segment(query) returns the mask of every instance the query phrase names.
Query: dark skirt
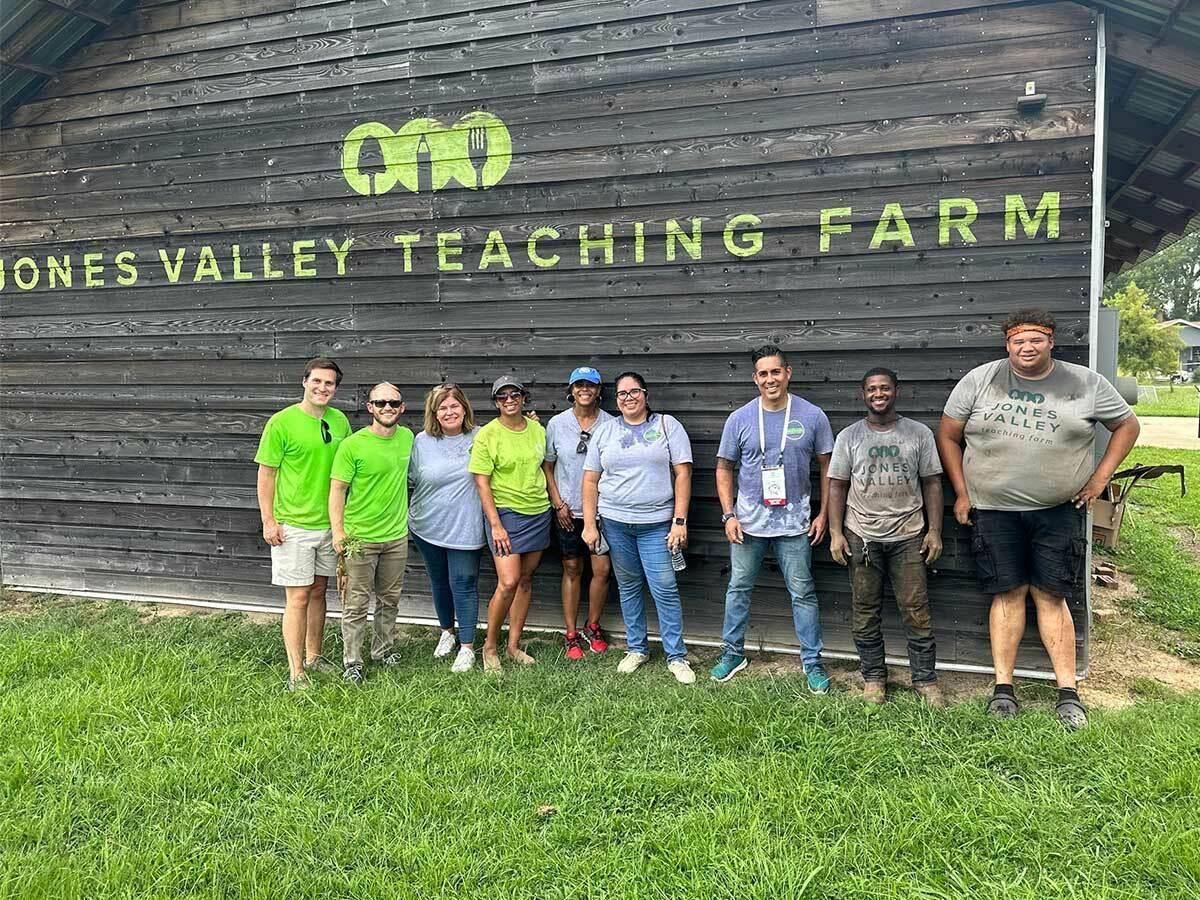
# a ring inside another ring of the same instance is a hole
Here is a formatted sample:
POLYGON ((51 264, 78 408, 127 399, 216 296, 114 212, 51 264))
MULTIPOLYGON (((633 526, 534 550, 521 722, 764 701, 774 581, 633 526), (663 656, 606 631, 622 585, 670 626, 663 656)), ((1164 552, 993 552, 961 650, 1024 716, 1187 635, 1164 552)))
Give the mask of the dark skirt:
MULTIPOLYGON (((543 551, 549 547, 552 515, 550 511, 532 515, 522 514, 506 508, 497 508, 502 525, 508 533, 513 554, 543 551)), ((485 516, 484 522, 488 548, 494 554, 495 550, 490 523, 485 516)))

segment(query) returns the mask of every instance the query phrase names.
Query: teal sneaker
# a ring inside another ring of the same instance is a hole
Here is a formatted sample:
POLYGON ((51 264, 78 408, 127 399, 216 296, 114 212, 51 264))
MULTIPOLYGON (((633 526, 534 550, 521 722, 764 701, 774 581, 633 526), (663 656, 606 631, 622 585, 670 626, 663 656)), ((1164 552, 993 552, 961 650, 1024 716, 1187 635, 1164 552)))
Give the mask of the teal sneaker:
POLYGON ((808 688, 813 694, 822 695, 827 694, 830 686, 830 679, 822 664, 818 663, 812 667, 805 670, 808 688))
POLYGON ((726 652, 721 657, 717 663, 710 671, 710 678, 717 682, 726 682, 749 665, 746 657, 726 652))

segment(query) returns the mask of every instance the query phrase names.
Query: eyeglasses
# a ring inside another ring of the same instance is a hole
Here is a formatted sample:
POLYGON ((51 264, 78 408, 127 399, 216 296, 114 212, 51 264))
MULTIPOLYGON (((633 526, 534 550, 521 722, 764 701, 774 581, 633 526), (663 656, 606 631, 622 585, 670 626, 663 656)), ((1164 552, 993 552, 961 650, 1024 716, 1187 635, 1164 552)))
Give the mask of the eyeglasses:
POLYGON ((590 432, 586 430, 580 430, 580 439, 576 449, 576 454, 583 454, 587 452, 589 442, 592 436, 590 432))
POLYGON ((325 444, 331 443, 332 439, 330 427, 327 421, 326 422, 323 418, 320 423, 321 427, 322 439, 325 444))
POLYGON ((618 391, 617 390, 616 395, 617 400, 637 399, 646 393, 645 389, 639 387, 631 389, 618 391))
POLYGON ((504 391, 494 395, 494 399, 502 402, 506 402, 515 399, 523 400, 527 394, 521 391, 504 391))
POLYGON ((383 409, 385 407, 389 407, 393 409, 400 409, 403 405, 403 400, 394 400, 382 399, 380 400, 369 400, 367 404, 374 406, 379 409, 383 409))

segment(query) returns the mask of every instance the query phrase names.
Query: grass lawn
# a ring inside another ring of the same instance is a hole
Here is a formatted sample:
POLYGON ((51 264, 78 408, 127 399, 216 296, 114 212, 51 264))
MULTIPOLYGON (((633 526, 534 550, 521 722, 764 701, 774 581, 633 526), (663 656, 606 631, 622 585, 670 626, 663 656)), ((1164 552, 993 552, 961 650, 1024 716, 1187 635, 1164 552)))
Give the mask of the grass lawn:
POLYGON ((633 678, 615 675, 616 654, 571 667, 546 643, 537 669, 493 679, 454 676, 430 659, 432 639, 408 639, 404 664, 354 689, 329 680, 300 696, 280 692, 284 664, 278 625, 255 625, 236 615, 142 619, 129 606, 49 600, 0 615, 0 897, 513 898, 1060 898, 1199 897, 1200 697, 1165 696, 1120 712, 1094 711, 1091 729, 1065 734, 1049 712, 1050 689, 1029 690, 1025 714, 1010 724, 987 720, 979 702, 931 713, 908 695, 870 714, 848 693, 812 698, 796 678, 740 678, 726 685, 675 686, 659 658, 633 678))
POLYGON ((1200 488, 1200 451, 1150 448, 1135 448, 1121 468, 1128 468, 1136 464, 1184 464, 1189 490, 1187 497, 1180 497, 1178 477, 1165 475, 1153 482, 1142 481, 1135 490, 1129 505, 1116 558, 1121 569, 1134 577, 1139 593, 1135 610, 1155 623, 1181 631, 1190 642, 1174 649, 1200 658, 1200 488))
MULTIPOLYGON (((1161 383, 1153 383, 1157 396, 1157 401, 1141 396, 1134 409, 1138 416, 1163 416, 1196 418, 1200 410, 1200 394, 1192 384, 1177 385, 1173 386, 1161 383)), ((1139 385, 1140 389, 1150 385, 1139 385)))

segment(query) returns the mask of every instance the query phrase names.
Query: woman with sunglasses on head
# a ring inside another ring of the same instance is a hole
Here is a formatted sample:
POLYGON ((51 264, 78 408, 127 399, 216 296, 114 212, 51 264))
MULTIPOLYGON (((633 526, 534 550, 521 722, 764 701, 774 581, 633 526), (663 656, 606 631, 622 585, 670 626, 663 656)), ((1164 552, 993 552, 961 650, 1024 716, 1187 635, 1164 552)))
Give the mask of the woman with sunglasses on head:
POLYGON ((611 548, 612 565, 618 584, 622 614, 626 630, 627 653, 618 666, 618 673, 631 674, 649 659, 643 583, 647 583, 657 611, 660 632, 670 671, 681 684, 693 684, 696 677, 686 658, 687 649, 683 639, 682 610, 671 554, 681 554, 687 542, 687 511, 691 495, 692 451, 687 433, 674 417, 651 412, 645 379, 638 373, 628 372, 618 376, 615 386, 620 417, 602 424, 590 442, 584 466, 583 490, 584 542, 595 551, 600 548, 600 527, 611 548))
POLYGON ((450 671, 457 673, 470 672, 475 660, 474 642, 478 609, 478 580, 480 556, 485 543, 481 506, 474 479, 467 467, 476 432, 472 408, 462 389, 453 384, 441 384, 432 389, 425 399, 423 431, 415 437, 409 471, 411 484, 409 522, 413 540, 424 560, 442 633, 434 651, 434 658, 448 657, 458 642, 460 648, 450 671))
POLYGON ((597 427, 613 417, 600 408, 601 378, 598 370, 583 365, 571 371, 567 396, 573 406, 551 418, 546 427, 546 453, 544 467, 563 567, 561 596, 565 626, 565 655, 569 660, 583 659, 585 645, 596 653, 607 651, 608 644, 599 622, 608 593, 608 581, 611 568, 607 552, 592 554, 582 539, 583 526, 582 493, 583 465, 588 446, 597 427), (577 616, 581 598, 584 563, 589 556, 592 573, 588 594, 588 615, 582 636, 577 629, 577 616))
POLYGON ((546 430, 535 420, 523 414, 523 405, 529 396, 520 381, 511 376, 499 376, 492 385, 492 397, 500 415, 479 430, 472 448, 469 471, 473 474, 483 510, 484 527, 497 574, 497 587, 488 605, 488 628, 483 651, 484 670, 496 674, 502 669, 497 647, 505 618, 512 608, 506 655, 511 661, 528 666, 536 661, 518 646, 531 599, 531 578, 550 540, 550 503, 542 466, 546 450, 546 430))

